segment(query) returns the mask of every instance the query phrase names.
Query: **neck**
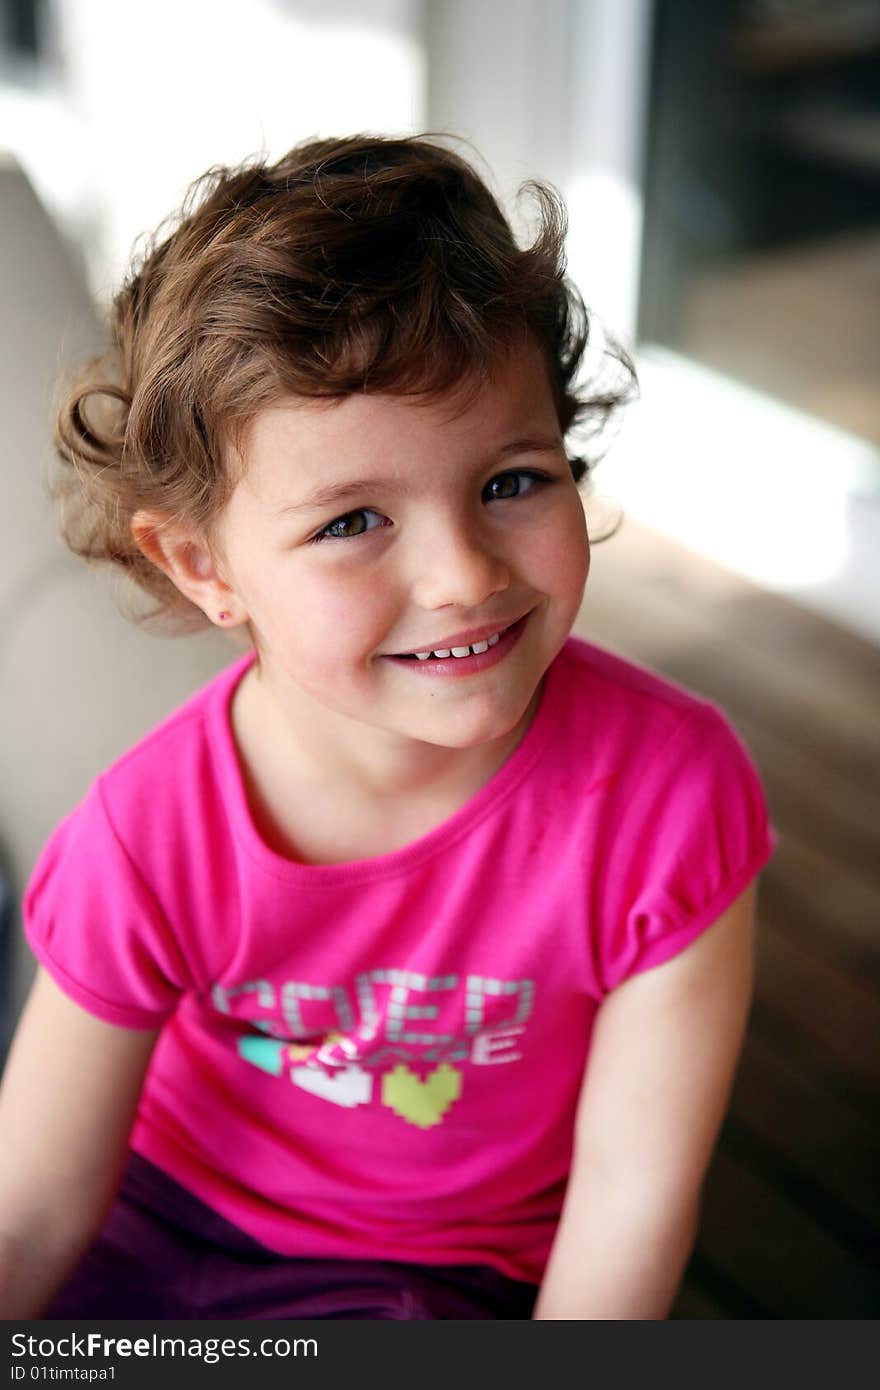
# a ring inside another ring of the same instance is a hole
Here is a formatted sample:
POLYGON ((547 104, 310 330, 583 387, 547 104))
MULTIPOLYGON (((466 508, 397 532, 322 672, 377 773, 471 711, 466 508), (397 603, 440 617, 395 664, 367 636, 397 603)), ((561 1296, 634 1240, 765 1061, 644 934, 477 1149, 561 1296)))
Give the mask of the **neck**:
POLYGON ((286 763, 294 777, 330 792, 364 802, 388 803, 392 799, 450 795, 466 797, 488 780, 516 748, 530 725, 540 699, 540 686, 521 720, 506 735, 472 747, 451 748, 397 735, 324 709, 298 691, 279 690, 257 663, 240 684, 233 711, 233 722, 243 747, 270 749, 274 763, 286 763))

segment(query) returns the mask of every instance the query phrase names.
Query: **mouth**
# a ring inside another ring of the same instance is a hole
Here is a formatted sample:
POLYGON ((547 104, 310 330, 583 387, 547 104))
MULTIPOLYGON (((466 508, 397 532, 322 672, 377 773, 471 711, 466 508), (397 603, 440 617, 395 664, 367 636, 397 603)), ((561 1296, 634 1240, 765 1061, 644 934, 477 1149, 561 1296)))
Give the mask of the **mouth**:
POLYGON ((488 669, 504 658, 521 636, 530 615, 526 614, 512 623, 493 630, 486 628, 458 634, 444 640, 444 644, 433 648, 424 648, 406 653, 389 654, 386 659, 426 674, 449 675, 464 675, 488 669))
POLYGON ((501 636, 509 628, 501 627, 485 636, 475 637, 468 641, 463 640, 464 637, 448 638, 434 648, 417 650, 412 652, 394 654, 401 659, 423 661, 431 659, 450 660, 458 660, 481 654, 497 644, 501 636))

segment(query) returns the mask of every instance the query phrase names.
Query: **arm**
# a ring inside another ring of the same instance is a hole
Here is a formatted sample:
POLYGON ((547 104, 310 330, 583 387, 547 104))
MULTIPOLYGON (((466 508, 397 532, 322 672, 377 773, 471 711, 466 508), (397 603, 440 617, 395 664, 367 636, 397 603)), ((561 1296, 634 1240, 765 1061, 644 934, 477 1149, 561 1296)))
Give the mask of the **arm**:
POLYGON ((100 1021, 69 1000, 44 971, 40 970, 18 1027, 0 1090, 0 1318, 37 1318, 95 1236, 117 1189, 142 1080, 158 1033, 125 1030, 100 1021))
POLYGON ((716 922, 677 957, 628 979, 608 996, 599 1010, 576 1120, 574 1158, 560 1224, 534 1314, 537 1319, 662 1319, 668 1315, 696 1236, 701 1189, 729 1098, 751 998, 754 883, 716 922))

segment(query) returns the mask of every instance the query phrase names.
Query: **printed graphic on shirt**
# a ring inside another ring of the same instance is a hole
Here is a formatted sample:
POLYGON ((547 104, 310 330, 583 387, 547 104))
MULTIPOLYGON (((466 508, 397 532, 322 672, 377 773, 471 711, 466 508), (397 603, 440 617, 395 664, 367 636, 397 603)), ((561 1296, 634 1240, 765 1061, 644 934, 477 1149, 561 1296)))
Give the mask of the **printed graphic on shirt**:
POLYGON ((211 996, 215 1009, 256 1029, 237 1039, 237 1052, 248 1064, 346 1110, 377 1101, 409 1124, 425 1130, 440 1124, 462 1093, 464 1074, 457 1061, 480 1067, 510 1064, 521 1058, 521 1043, 534 1002, 534 981, 451 975, 427 976, 404 969, 379 969, 361 974, 350 984, 320 984, 291 980, 276 983, 263 979, 232 986, 214 985, 211 996))
POLYGON ((405 1065, 399 1064, 382 1078, 382 1102, 408 1122, 422 1128, 429 1128, 441 1122, 448 1109, 461 1093, 462 1072, 444 1062, 422 1080, 405 1065))

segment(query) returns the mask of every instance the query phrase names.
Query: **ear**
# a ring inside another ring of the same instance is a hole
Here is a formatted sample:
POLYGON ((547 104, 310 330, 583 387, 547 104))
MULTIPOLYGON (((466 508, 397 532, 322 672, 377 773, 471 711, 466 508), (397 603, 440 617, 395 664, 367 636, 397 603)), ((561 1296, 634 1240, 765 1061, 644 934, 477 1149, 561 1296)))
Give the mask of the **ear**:
POLYGON ((168 576, 180 591, 203 611, 211 621, 227 627, 246 621, 247 614, 233 587, 225 579, 218 560, 203 537, 167 513, 139 510, 132 518, 130 529, 135 542, 144 555, 168 576))

